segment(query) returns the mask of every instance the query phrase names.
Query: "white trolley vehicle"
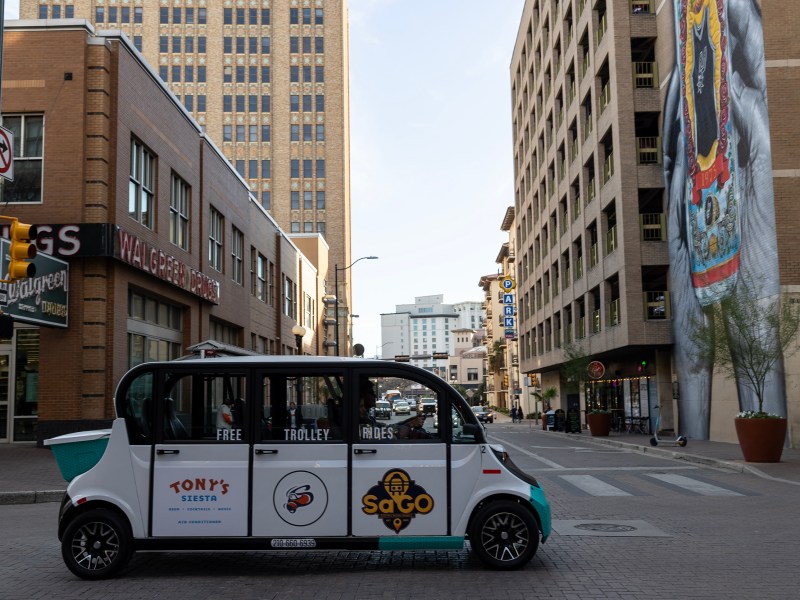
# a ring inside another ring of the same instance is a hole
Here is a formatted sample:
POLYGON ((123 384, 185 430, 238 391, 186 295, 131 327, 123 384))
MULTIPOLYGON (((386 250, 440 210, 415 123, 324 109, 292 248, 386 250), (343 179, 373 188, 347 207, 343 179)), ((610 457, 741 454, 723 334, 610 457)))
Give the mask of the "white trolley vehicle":
POLYGON ((117 575, 135 551, 345 549, 371 550, 462 549, 467 538, 472 551, 491 568, 512 569, 525 565, 551 533, 551 509, 536 479, 518 469, 502 449, 490 444, 467 403, 444 380, 412 365, 336 357, 250 356, 147 363, 134 368, 120 380, 115 397, 116 414, 106 448, 96 465, 72 479, 60 509, 58 530, 64 562, 73 573, 88 580, 117 575), (439 415, 452 415, 434 427, 432 415, 410 435, 402 423, 376 422, 370 414, 376 391, 397 380, 424 388, 426 395, 435 398, 439 415))

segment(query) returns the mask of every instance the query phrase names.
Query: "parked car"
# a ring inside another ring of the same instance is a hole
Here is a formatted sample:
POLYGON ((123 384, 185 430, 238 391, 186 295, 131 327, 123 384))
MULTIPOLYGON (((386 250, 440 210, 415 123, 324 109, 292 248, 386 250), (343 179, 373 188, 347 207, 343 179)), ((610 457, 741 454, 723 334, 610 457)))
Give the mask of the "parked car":
POLYGON ((388 401, 384 400, 377 400, 374 409, 374 419, 388 419, 391 417, 392 411, 391 405, 388 401))
POLYGON ((407 415, 411 413, 411 409, 408 403, 402 400, 399 400, 394 402, 394 411, 395 415, 405 414, 407 415))
POLYGON ((494 419, 494 415, 491 410, 483 406, 473 406, 472 409, 473 412, 480 422, 485 423, 493 423, 494 419))

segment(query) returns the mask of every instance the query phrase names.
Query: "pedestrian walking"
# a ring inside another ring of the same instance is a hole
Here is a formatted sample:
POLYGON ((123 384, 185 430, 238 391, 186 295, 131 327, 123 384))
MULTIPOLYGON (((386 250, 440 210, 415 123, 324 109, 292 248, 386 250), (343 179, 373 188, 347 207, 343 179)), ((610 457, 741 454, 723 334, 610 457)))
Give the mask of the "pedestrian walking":
POLYGON ((512 423, 516 423, 517 417, 517 410, 516 406, 513 406, 511 410, 512 423))
POLYGON ((520 406, 518 404, 517 406, 517 420, 520 424, 522 422, 523 418, 523 412, 520 406))

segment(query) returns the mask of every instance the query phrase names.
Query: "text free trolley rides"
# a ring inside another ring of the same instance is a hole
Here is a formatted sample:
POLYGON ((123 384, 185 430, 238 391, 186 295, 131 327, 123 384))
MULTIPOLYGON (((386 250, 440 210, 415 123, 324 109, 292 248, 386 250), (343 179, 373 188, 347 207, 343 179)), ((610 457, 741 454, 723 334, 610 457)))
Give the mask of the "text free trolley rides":
POLYGON ((468 538, 472 551, 490 567, 508 569, 524 566, 551 533, 551 513, 545 494, 535 479, 517 468, 502 448, 490 444, 466 401, 440 377, 408 364, 334 357, 248 356, 147 363, 136 367, 120 379, 115 398, 116 417, 110 430, 68 435, 46 441, 56 454, 82 436, 96 444, 98 437, 107 438, 107 446, 96 464, 71 480, 61 507, 58 531, 65 563, 73 573, 88 580, 116 575, 135 551, 198 550, 341 549, 380 550, 461 549, 468 538), (379 389, 384 380, 422 387, 437 402, 438 415, 449 414, 451 419, 428 419, 409 436, 403 422, 376 422, 369 414, 369 405, 361 401, 365 388, 379 389))

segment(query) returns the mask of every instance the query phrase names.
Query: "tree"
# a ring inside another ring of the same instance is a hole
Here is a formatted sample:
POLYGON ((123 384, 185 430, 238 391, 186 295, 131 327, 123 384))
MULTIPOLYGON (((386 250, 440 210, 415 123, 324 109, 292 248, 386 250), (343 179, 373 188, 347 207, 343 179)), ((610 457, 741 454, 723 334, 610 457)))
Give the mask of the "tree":
POLYGON ((787 297, 758 298, 756 285, 745 283, 740 280, 735 293, 720 302, 705 308, 703 319, 693 319, 689 336, 694 347, 692 359, 716 366, 721 374, 752 390, 758 401, 757 416, 763 416, 764 389, 767 378, 782 357, 788 356, 797 349, 790 346, 800 330, 800 306, 791 303, 787 297))
POLYGON ((586 380, 588 366, 591 361, 591 357, 585 352, 582 346, 575 343, 567 343, 564 347, 564 353, 565 361, 561 367, 561 374, 568 387, 571 391, 580 391, 582 383, 586 380))

